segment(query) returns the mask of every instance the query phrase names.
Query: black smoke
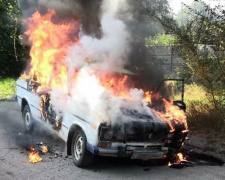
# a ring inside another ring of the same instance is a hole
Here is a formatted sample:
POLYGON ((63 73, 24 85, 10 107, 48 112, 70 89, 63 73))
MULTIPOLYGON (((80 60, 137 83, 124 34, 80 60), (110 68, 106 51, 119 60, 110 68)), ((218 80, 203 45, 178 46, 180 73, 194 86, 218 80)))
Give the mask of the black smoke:
POLYGON ((164 14, 169 14, 169 8, 167 0, 128 0, 128 6, 120 10, 119 16, 126 24, 130 33, 132 38, 130 47, 131 49, 129 56, 129 63, 127 67, 128 68, 137 74, 138 74, 144 86, 145 90, 155 91, 160 83, 164 79, 164 75, 163 69, 161 65, 157 64, 153 56, 148 52, 150 51, 145 45, 145 38, 150 36, 154 36, 159 33, 163 33, 163 26, 153 17, 156 15, 164 14))
POLYGON ((25 0, 27 1, 22 0, 18 0, 18 2, 19 6, 22 11, 24 18, 26 18, 31 17, 33 13, 37 10, 42 14, 46 13, 49 9, 54 9, 56 12, 57 16, 61 18, 62 20, 69 19, 80 19, 82 23, 82 27, 84 32, 88 34, 96 37, 100 37, 101 33, 100 28, 101 28, 100 24, 101 8, 102 0, 25 0))

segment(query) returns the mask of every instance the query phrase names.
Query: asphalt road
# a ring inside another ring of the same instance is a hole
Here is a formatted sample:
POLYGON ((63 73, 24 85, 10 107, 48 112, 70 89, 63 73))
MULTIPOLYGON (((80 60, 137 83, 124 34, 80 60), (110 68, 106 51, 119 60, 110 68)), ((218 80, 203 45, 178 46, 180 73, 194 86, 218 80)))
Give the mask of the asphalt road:
POLYGON ((29 163, 27 152, 27 146, 34 145, 38 142, 42 141, 46 143, 55 150, 62 151, 64 143, 59 139, 53 135, 45 131, 43 127, 37 126, 31 136, 23 133, 23 126, 20 109, 16 102, 0 102, 0 180, 16 179, 20 180, 33 179, 31 180, 39 179, 43 180, 48 179, 62 179, 66 180, 75 179, 135 179, 174 180, 179 179, 190 180, 205 180, 218 179, 225 180, 225 166, 202 166, 196 165, 193 167, 186 167, 179 169, 168 168, 166 164, 160 163, 158 164, 155 162, 144 164, 125 159, 125 160, 114 158, 97 158, 93 165, 91 167, 84 169, 78 168, 74 166, 70 157, 63 157, 53 158, 53 154, 42 155, 43 161, 36 164, 29 163))

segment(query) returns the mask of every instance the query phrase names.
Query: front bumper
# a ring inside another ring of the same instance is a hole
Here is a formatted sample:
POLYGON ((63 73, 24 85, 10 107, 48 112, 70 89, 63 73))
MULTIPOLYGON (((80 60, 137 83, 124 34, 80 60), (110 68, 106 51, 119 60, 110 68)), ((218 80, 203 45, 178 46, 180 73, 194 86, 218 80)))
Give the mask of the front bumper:
POLYGON ((130 157, 133 159, 161 159, 166 158, 171 151, 168 147, 165 147, 161 146, 158 144, 155 146, 140 146, 140 144, 136 143, 132 145, 122 144, 118 146, 115 146, 115 144, 110 148, 103 148, 92 146, 92 145, 87 143, 87 149, 91 152, 96 155, 106 156, 113 157, 130 157))

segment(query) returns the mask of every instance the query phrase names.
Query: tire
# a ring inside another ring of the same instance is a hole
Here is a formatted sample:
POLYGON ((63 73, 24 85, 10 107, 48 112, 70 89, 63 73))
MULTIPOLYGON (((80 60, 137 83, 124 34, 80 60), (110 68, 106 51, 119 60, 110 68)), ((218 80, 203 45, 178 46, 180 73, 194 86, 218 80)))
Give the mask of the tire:
POLYGON ((30 133, 32 131, 33 127, 33 123, 34 123, 32 115, 30 111, 29 105, 25 105, 25 107, 24 107, 22 115, 24 123, 25 132, 30 133))
POLYGON ((72 141, 72 145, 71 148, 73 163, 78 167, 86 167, 92 164, 94 159, 94 155, 86 148, 86 144, 87 142, 86 137, 83 131, 79 129, 77 129, 74 134, 72 141))

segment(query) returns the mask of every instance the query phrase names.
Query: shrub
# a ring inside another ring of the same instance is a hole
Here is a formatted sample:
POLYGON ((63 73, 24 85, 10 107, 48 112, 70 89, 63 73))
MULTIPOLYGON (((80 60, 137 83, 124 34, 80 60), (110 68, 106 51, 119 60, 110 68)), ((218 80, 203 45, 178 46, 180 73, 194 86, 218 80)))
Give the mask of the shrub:
POLYGON ((15 79, 7 78, 5 79, 0 79, 0 99, 9 99, 13 97, 15 95, 16 91, 16 83, 15 79))
POLYGON ((213 103, 209 100, 206 92, 203 87, 195 84, 190 84, 192 85, 186 85, 185 90, 185 101, 187 105, 187 112, 186 112, 188 120, 189 127, 200 130, 206 130, 210 132, 221 132, 217 135, 221 134, 220 135, 225 133, 225 110, 223 106, 219 106, 216 108, 213 103))

